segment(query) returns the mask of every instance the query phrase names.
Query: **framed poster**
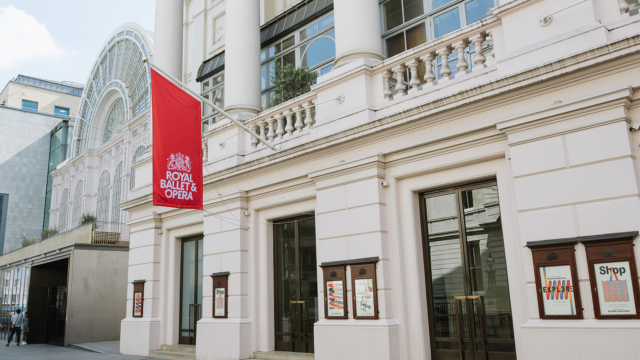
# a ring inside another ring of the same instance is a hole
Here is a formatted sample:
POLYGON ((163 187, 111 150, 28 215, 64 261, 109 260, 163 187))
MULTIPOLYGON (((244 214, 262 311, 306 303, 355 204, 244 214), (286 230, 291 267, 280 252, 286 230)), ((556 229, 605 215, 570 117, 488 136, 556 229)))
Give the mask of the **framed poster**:
POLYGON ((379 319, 377 290, 376 269, 376 263, 368 263, 366 264, 354 264, 350 265, 351 271, 354 314, 355 319, 379 319))
POLYGON ((348 314, 346 296, 347 295, 346 282, 346 266, 344 265, 327 267, 321 266, 323 268, 324 288, 324 300, 325 319, 348 319, 348 314))
POLYGON ((132 317, 143 317, 144 295, 144 288, 145 280, 137 280, 133 282, 134 291, 133 292, 133 312, 132 317))
POLYGON ((582 319, 583 314, 579 289, 574 250, 574 242, 562 244, 534 246, 530 246, 533 258, 540 319, 582 319))
POLYGON ((638 277, 633 250, 632 236, 626 240, 602 241, 584 243, 587 255, 590 277, 590 282, 596 316, 599 319, 635 319, 640 318, 638 310, 639 306, 638 299, 638 277))
POLYGON ((228 278, 230 274, 229 272, 213 273, 212 275, 213 285, 213 305, 212 318, 228 318, 228 278))

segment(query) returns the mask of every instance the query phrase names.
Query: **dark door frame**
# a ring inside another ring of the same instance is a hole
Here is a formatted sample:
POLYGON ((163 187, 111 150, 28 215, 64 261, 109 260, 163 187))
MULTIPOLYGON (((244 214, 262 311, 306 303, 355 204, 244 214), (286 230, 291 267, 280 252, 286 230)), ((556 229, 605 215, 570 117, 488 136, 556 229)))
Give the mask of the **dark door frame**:
MULTIPOLYGON (((298 223, 302 221, 313 219, 315 215, 301 215, 295 217, 273 221, 273 243, 274 261, 273 265, 274 287, 274 323, 275 345, 276 351, 289 351, 296 352, 296 346, 292 340, 290 349, 283 349, 278 340, 278 335, 290 335, 293 339, 294 333, 278 332, 278 322, 280 318, 278 300, 280 294, 278 286, 278 268, 277 233, 276 226, 292 222, 296 225, 294 226, 295 236, 295 264, 297 285, 296 294, 296 299, 299 300, 301 295, 300 243, 299 230, 298 223)), ((304 328, 304 322, 302 318, 297 318, 296 323, 297 334, 300 334, 300 327, 303 328, 303 335, 305 339, 304 343, 305 347, 304 351, 297 351, 304 353, 314 353, 314 345, 306 342, 306 336, 314 336, 304 328)), ((289 303, 291 309, 292 305, 299 313, 302 304, 297 303, 289 303)))
MULTIPOLYGON (((204 235, 198 235, 181 239, 180 266, 180 280, 179 323, 179 344, 192 345, 196 345, 197 325, 197 315, 194 310, 194 322, 193 337, 189 336, 185 337, 181 335, 185 331, 190 331, 190 327, 186 328, 183 328, 182 318, 183 300, 183 292, 184 252, 184 247, 185 243, 196 241, 195 250, 195 261, 196 263, 194 272, 195 276, 194 280, 195 282, 194 301, 197 305, 198 293, 197 287, 198 281, 198 275, 202 276, 204 274, 198 274, 198 258, 199 258, 197 241, 201 239, 204 241, 204 235)), ((194 307, 197 312, 198 308, 201 315, 202 309, 197 306, 194 307)))
MULTIPOLYGON (((436 338, 435 330, 434 305, 432 290, 432 279, 426 208, 425 199, 438 196, 454 194, 456 199, 456 206, 463 271, 464 288, 465 294, 459 294, 467 300, 454 300, 454 305, 458 311, 458 301, 462 302, 466 308, 468 321, 467 322, 469 351, 462 352, 461 346, 456 353, 455 359, 475 360, 494 359, 507 360, 516 359, 516 353, 492 353, 490 358, 486 350, 487 336, 482 334, 482 351, 478 352, 476 346, 477 342, 475 318, 473 308, 472 280, 466 230, 464 207, 460 193, 464 191, 493 186, 497 187, 497 180, 485 180, 457 186, 453 186, 427 191, 419 194, 419 203, 422 234, 423 258, 425 276, 430 339, 432 360, 451 359, 444 352, 455 352, 443 350, 438 351, 435 346, 436 341, 449 341, 449 338, 436 338)), ((515 339, 511 341, 495 339, 488 342, 503 343, 515 343, 515 339)), ((456 330, 460 337, 460 331, 459 322, 456 322, 456 330)), ((484 326, 479 326, 481 332, 485 333, 484 326)), ((484 309, 480 309, 481 314, 484 314, 484 309)), ((483 300, 477 305, 482 306, 483 300)))

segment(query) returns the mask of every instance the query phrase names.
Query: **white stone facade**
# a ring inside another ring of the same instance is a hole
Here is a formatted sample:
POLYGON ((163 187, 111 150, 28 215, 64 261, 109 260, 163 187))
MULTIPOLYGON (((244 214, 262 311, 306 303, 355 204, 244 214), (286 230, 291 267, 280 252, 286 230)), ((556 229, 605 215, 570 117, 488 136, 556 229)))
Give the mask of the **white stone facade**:
MULTIPOLYGON (((224 1, 192 1, 184 3, 183 79, 191 89, 199 91, 194 74, 199 64, 224 46, 227 60, 256 55, 226 68, 226 80, 235 82, 224 94, 247 126, 261 130, 261 136, 281 149, 275 153, 226 120, 216 123, 202 136, 205 152, 204 211, 152 207, 150 157, 134 165, 138 187, 120 206, 131 214, 129 282, 145 279, 144 317, 132 318, 133 286, 128 287, 127 317, 122 322, 121 353, 142 355, 179 342, 182 239, 202 235, 202 317, 197 324, 196 351, 197 359, 247 359, 255 352, 276 350, 274 221, 312 212, 315 219, 316 263, 377 257, 378 320, 328 320, 321 305, 314 328, 314 352, 317 359, 437 359, 430 320, 426 269, 432 265, 425 257, 425 233, 421 213, 422 193, 489 180, 495 182, 500 214, 516 359, 542 359, 551 356, 570 359, 640 358, 635 339, 640 332, 640 319, 596 320, 583 244, 575 245, 584 316, 581 320, 540 320, 531 252, 526 242, 640 230, 640 176, 637 158, 640 135, 628 129, 639 120, 640 16, 629 16, 617 0, 588 0, 556 14, 548 27, 539 26, 539 16, 573 5, 575 1, 519 0, 499 3, 486 18, 382 61, 374 55, 381 51, 371 40, 375 25, 365 32, 352 28, 368 23, 340 11, 358 11, 344 4, 334 6, 339 66, 319 78, 311 92, 257 114, 250 113, 257 100, 255 85, 259 62, 256 38, 212 41, 216 30, 210 21, 226 11, 224 1), (229 311, 226 320, 212 317, 213 288, 209 274, 229 271, 229 311), (420 70, 424 63, 468 48, 469 44, 489 47, 470 62, 457 61, 455 77, 445 63, 434 69, 441 77, 420 70), (341 33, 353 38, 341 43, 341 33), (343 94, 343 102, 331 101, 343 94)), ((259 1, 242 1, 248 17, 232 7, 225 14, 228 31, 248 19, 256 21, 259 1)), ((495 210, 495 202, 482 208, 490 218, 495 210)), ((378 1, 356 1, 371 10, 378 1)), ((323 285, 317 285, 318 299, 324 299, 323 285)), ((380 21, 376 14, 369 14, 368 24, 380 21)), ((318 269, 317 284, 323 284, 322 272, 318 269)))

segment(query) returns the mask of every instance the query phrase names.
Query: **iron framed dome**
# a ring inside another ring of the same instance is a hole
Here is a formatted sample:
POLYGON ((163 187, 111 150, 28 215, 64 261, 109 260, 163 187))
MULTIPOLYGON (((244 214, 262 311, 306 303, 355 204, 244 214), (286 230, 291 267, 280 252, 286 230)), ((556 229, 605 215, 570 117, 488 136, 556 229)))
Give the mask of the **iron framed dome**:
POLYGON ((103 144, 103 135, 105 124, 99 121, 100 110, 103 103, 113 91, 118 91, 118 96, 122 99, 124 110, 124 118, 121 123, 126 123, 141 113, 150 106, 150 76, 148 64, 143 62, 141 58, 151 56, 153 52, 153 34, 144 30, 135 23, 127 23, 120 26, 113 32, 97 57, 86 83, 82 96, 77 116, 79 120, 75 130, 72 156, 77 156, 86 149, 97 148, 103 144))

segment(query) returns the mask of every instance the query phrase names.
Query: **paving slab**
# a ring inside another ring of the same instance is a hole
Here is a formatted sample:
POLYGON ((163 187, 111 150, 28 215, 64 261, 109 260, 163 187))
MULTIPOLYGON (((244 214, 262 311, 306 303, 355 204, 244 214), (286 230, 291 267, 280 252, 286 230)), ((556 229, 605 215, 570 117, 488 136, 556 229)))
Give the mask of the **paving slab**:
POLYGON ((2 341, 0 344, 0 359, 23 360, 43 359, 50 360, 81 360, 85 359, 106 360, 149 360, 149 357, 122 355, 118 353, 119 346, 115 348, 113 342, 99 343, 91 343, 85 346, 91 347, 96 350, 102 351, 102 353, 65 347, 53 346, 54 345, 34 344, 16 346, 13 341, 9 347, 5 346, 6 342, 2 341))

